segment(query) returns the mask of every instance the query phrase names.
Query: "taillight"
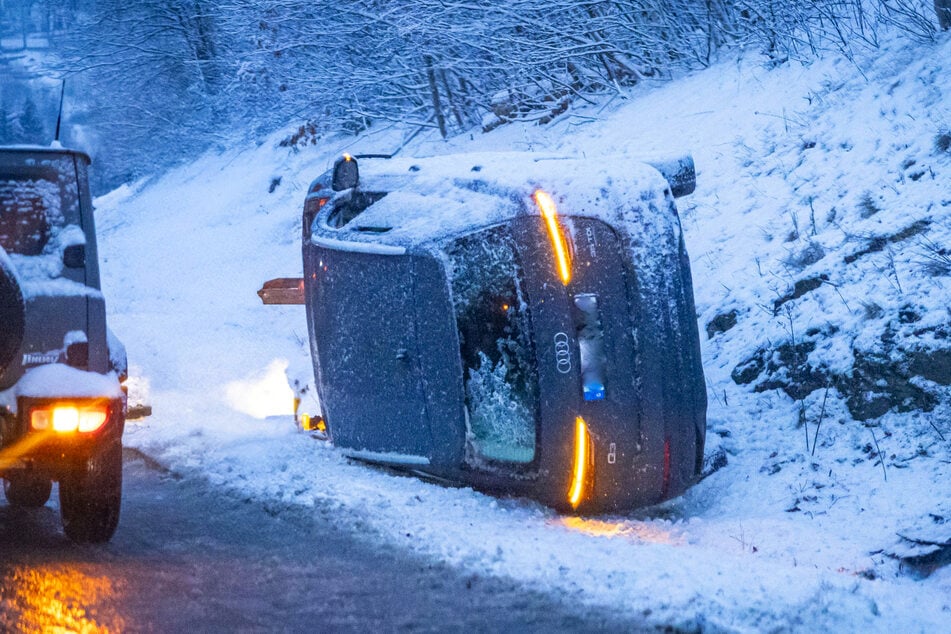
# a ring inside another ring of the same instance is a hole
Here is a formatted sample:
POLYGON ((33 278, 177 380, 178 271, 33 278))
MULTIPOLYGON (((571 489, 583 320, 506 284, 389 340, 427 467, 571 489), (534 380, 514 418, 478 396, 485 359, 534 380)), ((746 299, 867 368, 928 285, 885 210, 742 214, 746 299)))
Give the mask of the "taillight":
POLYGON ((589 471, 592 460, 592 442, 584 419, 579 416, 575 422, 575 443, 571 484, 568 494, 568 500, 572 508, 577 508, 585 496, 587 486, 591 478, 589 471))
POLYGON ((329 201, 329 197, 308 197, 305 201, 304 209, 306 213, 311 215, 312 219, 320 209, 329 201))
POLYGON ((52 431, 60 433, 68 433, 75 432, 88 433, 96 431, 104 425, 108 417, 108 407, 104 404, 80 405, 60 404, 33 409, 30 415, 30 422, 32 429, 39 431, 52 431))
POLYGON ((310 196, 305 199, 303 215, 303 235, 305 240, 310 238, 311 233, 311 227, 315 218, 324 205, 330 200, 329 197, 324 197, 310 196))
POLYGON ((557 210, 554 202, 550 195, 541 190, 537 190, 534 195, 534 199, 542 214, 547 229, 554 253, 559 275, 564 285, 568 285, 571 279, 571 257, 566 237, 557 217, 557 210))

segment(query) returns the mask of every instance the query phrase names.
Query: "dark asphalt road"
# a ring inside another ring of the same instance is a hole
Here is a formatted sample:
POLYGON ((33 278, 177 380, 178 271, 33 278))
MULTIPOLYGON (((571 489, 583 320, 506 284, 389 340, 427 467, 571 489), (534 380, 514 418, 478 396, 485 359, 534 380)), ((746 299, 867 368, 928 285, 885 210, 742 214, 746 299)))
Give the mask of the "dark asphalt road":
POLYGON ((44 508, 23 512, 0 503, 0 631, 48 631, 59 627, 69 631, 151 632, 218 631, 373 632, 485 632, 640 631, 639 623, 608 612, 587 610, 525 589, 509 581, 472 576, 406 553, 387 550, 352 533, 360 527, 336 525, 330 512, 292 507, 275 508, 221 493, 202 481, 178 479, 153 468, 127 451, 122 519, 114 539, 104 546, 76 546, 63 536, 55 496, 44 508))

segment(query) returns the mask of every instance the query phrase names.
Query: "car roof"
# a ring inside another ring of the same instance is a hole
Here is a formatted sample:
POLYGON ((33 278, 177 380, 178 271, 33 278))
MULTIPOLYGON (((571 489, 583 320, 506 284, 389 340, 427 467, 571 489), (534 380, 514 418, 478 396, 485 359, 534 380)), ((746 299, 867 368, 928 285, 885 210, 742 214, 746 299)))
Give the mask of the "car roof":
POLYGON ((14 145, 0 145, 0 153, 18 153, 62 155, 69 155, 80 158, 88 164, 92 162, 89 155, 81 151, 62 147, 22 144, 14 145))
MULTIPOLYGON (((600 218, 610 222, 621 218, 620 209, 647 207, 667 210, 674 205, 669 185, 657 169, 636 158, 614 156, 593 158, 557 156, 512 152, 449 155, 423 158, 358 159, 360 175, 358 191, 388 193, 341 229, 317 227, 322 236, 352 242, 394 245, 406 248, 445 239, 499 223, 520 215, 538 215, 532 196, 540 188, 552 196, 562 216, 583 216, 600 218)), ((344 204, 354 192, 347 190, 335 194, 334 204, 344 204)))

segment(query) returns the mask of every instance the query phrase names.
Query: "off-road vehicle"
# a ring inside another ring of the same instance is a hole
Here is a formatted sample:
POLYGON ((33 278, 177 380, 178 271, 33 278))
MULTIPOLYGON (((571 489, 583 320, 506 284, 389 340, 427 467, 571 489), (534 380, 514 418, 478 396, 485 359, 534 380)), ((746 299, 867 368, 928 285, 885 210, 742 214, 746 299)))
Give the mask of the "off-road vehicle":
POLYGON ((101 292, 91 197, 88 185, 89 157, 66 148, 0 147, 0 475, 8 504, 17 507, 39 507, 48 501, 54 480, 59 482, 59 496, 64 532, 77 542, 103 542, 113 536, 119 517, 122 480, 122 435, 125 419, 125 398, 121 384, 126 374, 125 350, 107 329, 104 299, 101 292))
POLYGON ((305 303, 319 402, 330 439, 352 457, 490 491, 528 496, 560 509, 588 512, 627 510, 677 496, 699 477, 703 461, 706 401, 690 272, 674 198, 694 191, 693 160, 684 157, 651 165, 626 158, 585 159, 502 153, 413 158, 344 157, 310 185, 303 208, 303 280, 274 280, 263 287, 261 297, 268 303, 305 303))

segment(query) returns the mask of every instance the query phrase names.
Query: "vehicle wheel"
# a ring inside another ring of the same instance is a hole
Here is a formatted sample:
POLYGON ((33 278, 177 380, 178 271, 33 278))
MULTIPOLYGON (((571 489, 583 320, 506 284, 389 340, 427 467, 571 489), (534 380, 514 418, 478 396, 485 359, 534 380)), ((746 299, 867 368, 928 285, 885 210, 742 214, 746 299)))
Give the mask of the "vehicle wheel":
POLYGON ((0 322, 3 326, 0 330, 0 374, 12 362, 20 346, 24 331, 25 316, 23 298, 5 251, 0 247, 0 322))
POLYGON ((78 464, 60 482, 59 495, 63 527, 67 536, 77 543, 103 543, 111 538, 118 524, 121 502, 122 474, 122 453, 121 442, 116 441, 101 449, 99 453, 78 464))
POLYGON ((49 499, 52 488, 52 483, 50 479, 32 474, 13 473, 8 475, 3 483, 3 488, 7 501, 11 506, 21 508, 37 508, 44 505, 49 499))

